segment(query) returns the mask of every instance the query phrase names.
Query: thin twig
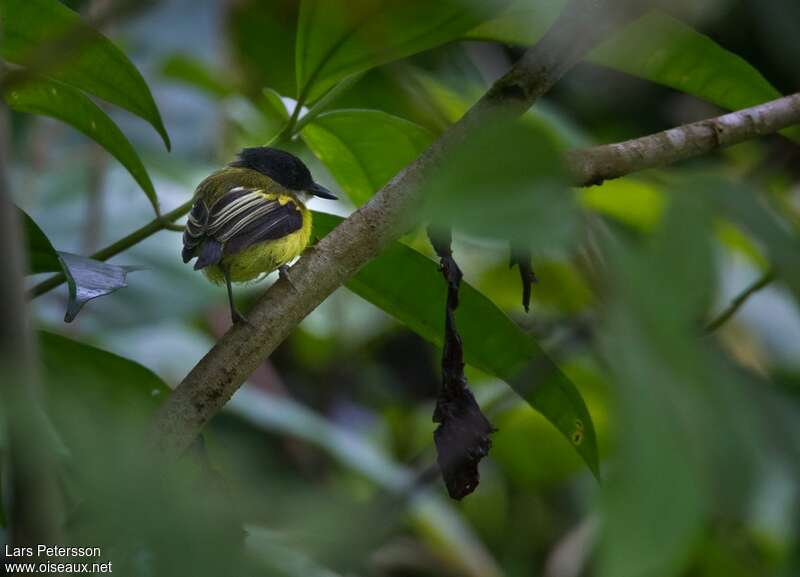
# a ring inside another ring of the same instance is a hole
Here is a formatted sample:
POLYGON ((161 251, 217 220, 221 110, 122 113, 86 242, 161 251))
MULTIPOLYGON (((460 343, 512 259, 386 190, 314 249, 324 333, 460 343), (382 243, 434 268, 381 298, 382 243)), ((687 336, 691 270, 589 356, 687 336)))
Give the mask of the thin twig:
POLYGON ((746 288, 733 299, 726 309, 710 322, 709 322, 704 331, 708 334, 713 333, 726 323, 742 308, 749 298, 766 287, 774 281, 776 277, 775 270, 770 270, 746 288))

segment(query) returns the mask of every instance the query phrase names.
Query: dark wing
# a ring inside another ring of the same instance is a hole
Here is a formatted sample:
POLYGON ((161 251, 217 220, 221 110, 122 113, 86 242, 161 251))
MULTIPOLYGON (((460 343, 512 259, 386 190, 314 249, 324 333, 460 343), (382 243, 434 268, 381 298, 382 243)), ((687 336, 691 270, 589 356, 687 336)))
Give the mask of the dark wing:
POLYGON ((237 187, 225 194, 209 208, 203 199, 198 199, 191 211, 183 237, 183 259, 185 263, 195 257, 199 258, 193 268, 201 269, 219 262, 223 256, 234 255, 259 242, 281 238, 301 228, 303 223, 303 217, 299 207, 295 202, 289 201, 282 205, 278 201, 265 198, 260 189, 237 187))

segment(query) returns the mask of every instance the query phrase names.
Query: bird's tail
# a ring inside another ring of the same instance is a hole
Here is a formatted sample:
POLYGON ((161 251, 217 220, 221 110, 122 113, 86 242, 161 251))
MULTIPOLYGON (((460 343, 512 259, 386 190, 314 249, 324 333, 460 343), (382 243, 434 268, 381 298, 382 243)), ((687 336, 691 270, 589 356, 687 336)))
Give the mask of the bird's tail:
POLYGON ((199 270, 219 263, 223 255, 223 247, 221 243, 215 240, 206 238, 196 250, 197 260, 194 265, 194 270, 199 270))

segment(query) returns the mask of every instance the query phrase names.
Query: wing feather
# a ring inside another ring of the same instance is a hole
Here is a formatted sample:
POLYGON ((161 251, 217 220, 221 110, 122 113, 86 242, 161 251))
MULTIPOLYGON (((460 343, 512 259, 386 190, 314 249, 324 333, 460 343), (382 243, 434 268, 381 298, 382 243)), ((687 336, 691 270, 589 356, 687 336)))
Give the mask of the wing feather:
POLYGON ((297 203, 290 201, 282 204, 276 200, 267 199, 260 189, 237 187, 227 192, 209 208, 203 199, 198 199, 190 214, 183 237, 183 258, 185 263, 195 257, 199 257, 194 268, 202 268, 217 263, 225 256, 236 254, 257 243, 281 238, 301 228, 303 224, 303 216, 297 203))

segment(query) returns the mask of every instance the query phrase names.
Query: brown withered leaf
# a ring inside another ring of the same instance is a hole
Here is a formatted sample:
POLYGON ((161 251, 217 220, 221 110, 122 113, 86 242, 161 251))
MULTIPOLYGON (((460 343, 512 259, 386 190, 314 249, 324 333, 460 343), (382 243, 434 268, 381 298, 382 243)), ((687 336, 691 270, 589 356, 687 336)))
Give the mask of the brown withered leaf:
POLYGON ((487 455, 491 447, 490 434, 496 430, 483 414, 468 386, 464 371, 463 350, 462 341, 455 324, 455 311, 458 305, 460 283, 463 275, 452 255, 450 231, 428 230, 429 237, 440 260, 442 272, 448 286, 448 291, 445 315, 445 334, 442 361, 442 386, 433 417, 434 422, 440 423, 433 435, 437 451, 437 460, 450 496, 458 501, 472 492, 479 484, 478 466, 481 459, 487 455))

